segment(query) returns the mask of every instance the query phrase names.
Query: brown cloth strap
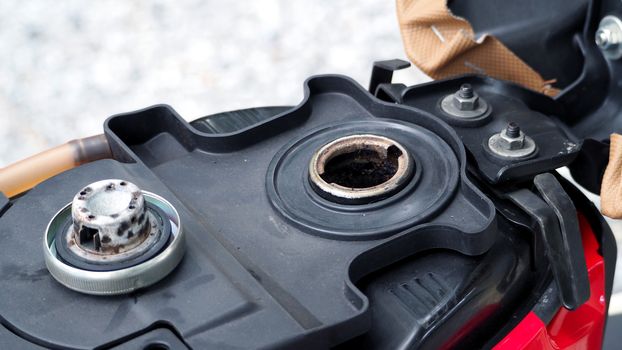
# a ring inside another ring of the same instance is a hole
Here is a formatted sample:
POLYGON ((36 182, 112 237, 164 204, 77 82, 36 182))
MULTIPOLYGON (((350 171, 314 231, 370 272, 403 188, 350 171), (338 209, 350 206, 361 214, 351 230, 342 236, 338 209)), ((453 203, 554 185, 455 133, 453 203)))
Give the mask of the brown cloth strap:
POLYGON ((551 86, 554 80, 544 80, 540 75, 494 37, 485 35, 476 40, 473 29, 467 21, 452 14, 443 0, 397 0, 397 14, 403 41, 407 55, 412 62, 424 72, 434 79, 440 79, 452 76, 469 73, 476 73, 514 82, 536 91, 552 96, 557 94, 558 90, 551 86))
POLYGON ((610 145, 609 162, 605 170, 601 186, 601 212, 605 215, 611 218, 618 219, 622 218, 622 135, 618 134, 612 134, 610 137, 611 144, 610 145))

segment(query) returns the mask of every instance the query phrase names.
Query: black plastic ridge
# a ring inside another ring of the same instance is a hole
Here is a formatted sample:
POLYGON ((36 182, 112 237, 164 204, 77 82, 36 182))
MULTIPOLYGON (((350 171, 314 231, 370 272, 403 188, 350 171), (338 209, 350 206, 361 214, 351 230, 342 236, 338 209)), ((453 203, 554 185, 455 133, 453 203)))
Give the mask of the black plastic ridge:
POLYGON ((394 71, 410 67, 410 62, 399 59, 391 59, 393 60, 376 61, 373 66, 370 80, 369 89, 368 89, 370 93, 375 94, 380 84, 384 84, 391 83, 394 71))

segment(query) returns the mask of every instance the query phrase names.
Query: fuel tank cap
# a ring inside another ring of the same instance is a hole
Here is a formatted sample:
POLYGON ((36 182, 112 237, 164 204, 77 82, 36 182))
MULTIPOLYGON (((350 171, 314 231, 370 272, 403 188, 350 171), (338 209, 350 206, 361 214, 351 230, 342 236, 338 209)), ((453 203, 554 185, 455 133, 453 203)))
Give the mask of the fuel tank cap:
POLYGON ((48 225, 44 238, 44 253, 46 265, 49 271, 56 280, 67 287, 83 293, 101 295, 123 294, 153 284, 168 274, 177 266, 184 254, 184 238, 179 215, 173 206, 162 197, 142 190, 132 182, 116 179, 108 179, 89 184, 83 188, 74 196, 73 200, 57 213, 48 225))

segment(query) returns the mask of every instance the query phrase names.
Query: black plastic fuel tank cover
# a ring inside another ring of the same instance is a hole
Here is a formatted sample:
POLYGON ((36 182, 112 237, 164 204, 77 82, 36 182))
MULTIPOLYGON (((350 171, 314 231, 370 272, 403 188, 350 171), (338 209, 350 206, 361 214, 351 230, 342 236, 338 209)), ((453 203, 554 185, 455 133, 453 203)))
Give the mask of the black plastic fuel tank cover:
POLYGON ((157 323, 166 324, 191 348, 229 347, 286 347, 307 348, 330 347, 368 331, 372 322, 368 299, 354 284, 363 277, 422 251, 439 248, 474 256, 487 252, 497 239, 497 223, 493 203, 465 177, 466 153, 457 135, 449 126, 426 112, 379 101, 349 78, 338 76, 317 76, 305 82, 305 99, 296 107, 244 129, 227 133, 208 133, 197 130, 166 105, 111 117, 104 127, 116 160, 98 161, 61 174, 41 184, 13 204, 0 219, 0 268, 7 278, 0 280, 2 325, 36 343, 53 347, 89 348, 115 345, 157 323), (161 282, 130 296, 98 297, 74 293, 55 282, 46 272, 41 251, 41 236, 49 219, 72 197, 77 187, 105 178, 123 178, 168 200, 178 211, 186 231, 187 251, 181 265, 161 282), (386 137, 402 145, 414 161, 413 174, 404 186, 393 195, 364 204, 339 204, 318 195, 309 184, 309 163, 314 151, 337 138, 362 134, 386 137))

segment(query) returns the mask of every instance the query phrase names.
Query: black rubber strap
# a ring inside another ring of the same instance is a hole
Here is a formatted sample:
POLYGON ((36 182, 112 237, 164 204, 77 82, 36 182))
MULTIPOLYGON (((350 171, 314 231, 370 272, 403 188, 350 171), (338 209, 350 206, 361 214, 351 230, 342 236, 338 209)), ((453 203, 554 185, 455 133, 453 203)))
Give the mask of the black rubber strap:
POLYGON ((522 209, 529 214, 533 221, 535 230, 542 235, 548 259, 553 271, 563 305, 569 309, 575 309, 586 301, 590 294, 589 282, 576 210, 572 202, 555 177, 548 173, 538 175, 534 179, 534 183, 542 198, 527 189, 518 190, 509 194, 508 198, 522 209))

